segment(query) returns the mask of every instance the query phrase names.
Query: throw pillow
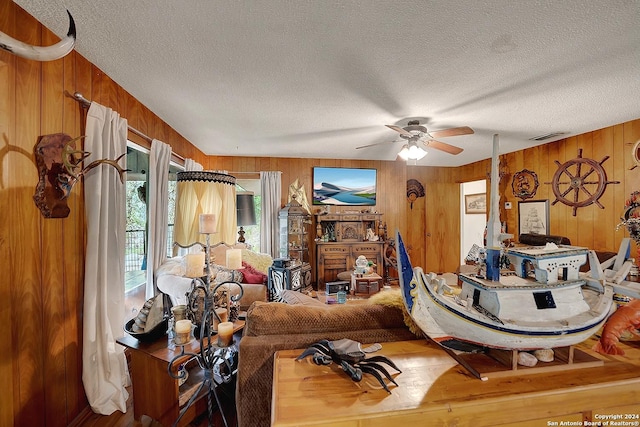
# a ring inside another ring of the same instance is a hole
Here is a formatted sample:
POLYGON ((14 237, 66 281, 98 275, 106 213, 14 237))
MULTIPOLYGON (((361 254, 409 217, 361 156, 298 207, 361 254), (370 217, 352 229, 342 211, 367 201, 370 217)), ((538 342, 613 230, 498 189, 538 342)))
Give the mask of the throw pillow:
POLYGON ((305 305, 313 305, 326 306, 322 302, 309 296, 297 291, 285 290, 280 293, 280 299, 281 301, 291 305, 298 305, 296 304, 305 305))
POLYGON ((229 269, 225 267, 220 265, 215 264, 211 266, 211 280, 214 285, 217 284, 229 281, 233 282, 242 283, 243 281, 243 275, 241 271, 229 269))
POLYGON ((269 267, 273 264, 273 259, 269 254, 259 253, 253 251, 248 249, 242 249, 242 260, 246 262, 257 270, 261 272, 266 275, 268 272, 269 267))
POLYGON ((242 263, 243 267, 242 272, 244 278, 243 283, 252 284, 265 284, 267 280, 267 276, 250 265, 244 261, 242 263))

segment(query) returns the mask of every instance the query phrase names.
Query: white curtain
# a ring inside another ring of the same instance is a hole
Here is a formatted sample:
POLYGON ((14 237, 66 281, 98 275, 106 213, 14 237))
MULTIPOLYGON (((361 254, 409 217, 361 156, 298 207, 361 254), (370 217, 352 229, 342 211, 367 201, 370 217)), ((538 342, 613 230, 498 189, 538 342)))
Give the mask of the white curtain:
POLYGON ((281 176, 282 172, 278 171, 260 171, 262 209, 261 210, 261 225, 260 248, 261 252, 269 254, 274 258, 280 257, 279 250, 279 236, 278 213, 281 208, 281 176))
MULTIPOLYGON (((124 313, 124 269, 126 209, 125 184, 121 182, 116 169, 108 165, 101 165, 86 173, 84 181, 85 207, 87 234, 85 265, 83 328, 82 380, 90 405, 94 412, 107 415, 117 410, 125 413, 128 394, 125 387, 131 384, 123 347, 116 344, 115 339, 123 335, 124 313)), ((93 102, 87 113, 85 150, 91 153, 85 164, 98 159, 115 159, 126 152, 127 132, 127 121, 112 110, 93 102)), ((126 157, 118 162, 126 169, 126 157)))
POLYGON ((171 155, 171 147, 166 143, 153 139, 151 146, 149 168, 149 193, 147 198, 149 217, 148 225, 147 266, 146 299, 152 298, 157 292, 155 277, 155 272, 166 259, 167 249, 168 205, 168 177, 171 155))
POLYGON ((186 159, 185 160, 185 171, 201 171, 203 170, 203 166, 199 163, 192 159, 188 158, 186 159))

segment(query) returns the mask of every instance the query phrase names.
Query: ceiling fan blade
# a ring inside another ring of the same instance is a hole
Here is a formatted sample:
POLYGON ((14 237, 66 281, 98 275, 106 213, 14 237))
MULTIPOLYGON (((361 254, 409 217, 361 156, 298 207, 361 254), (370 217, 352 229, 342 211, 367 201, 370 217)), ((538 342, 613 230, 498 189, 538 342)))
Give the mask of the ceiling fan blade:
POLYGON ((450 154, 455 155, 460 154, 464 149, 435 140, 429 140, 424 142, 424 145, 427 147, 432 148, 446 152, 450 154))
POLYGON ((430 131, 429 134, 431 137, 436 138, 455 136, 471 134, 475 133, 472 128, 464 126, 466 127, 460 127, 445 129, 437 131, 430 131))
POLYGON ((411 137, 414 135, 412 134, 399 126, 391 125, 384 125, 391 129, 401 134, 406 136, 411 137))
POLYGON ((379 145, 387 144, 395 142, 398 142, 396 141, 392 141, 388 142, 381 142, 367 145, 356 147, 356 149, 359 149, 371 147, 379 145))

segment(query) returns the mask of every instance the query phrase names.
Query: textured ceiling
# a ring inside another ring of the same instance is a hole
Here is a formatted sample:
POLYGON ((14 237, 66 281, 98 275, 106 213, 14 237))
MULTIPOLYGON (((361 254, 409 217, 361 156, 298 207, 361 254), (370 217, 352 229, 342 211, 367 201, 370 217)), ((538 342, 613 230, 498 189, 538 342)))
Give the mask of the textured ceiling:
POLYGON ((492 134, 499 133, 502 154, 538 144, 528 138, 557 131, 573 135, 640 118, 640 0, 487 1, 279 0, 248 1, 206 0, 100 0, 14 0, 60 37, 67 33, 67 8, 76 20, 78 39, 75 49, 205 153, 215 155, 394 160, 402 145, 397 134, 384 124, 406 125, 407 118, 420 117, 430 130, 470 125, 476 134, 440 139, 465 150, 456 156, 431 149, 420 165, 456 166, 491 157, 492 134), (361 150, 355 147, 378 143, 385 143, 361 150))

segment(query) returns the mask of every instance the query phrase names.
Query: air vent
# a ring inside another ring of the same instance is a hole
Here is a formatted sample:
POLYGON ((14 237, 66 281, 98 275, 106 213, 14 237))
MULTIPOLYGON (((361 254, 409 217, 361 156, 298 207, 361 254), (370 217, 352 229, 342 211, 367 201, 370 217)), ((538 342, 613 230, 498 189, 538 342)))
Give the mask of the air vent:
POLYGON ((529 139, 529 140, 536 141, 543 141, 548 139, 555 138, 555 137, 567 134, 569 132, 554 132, 546 134, 545 134, 530 138, 529 139))

